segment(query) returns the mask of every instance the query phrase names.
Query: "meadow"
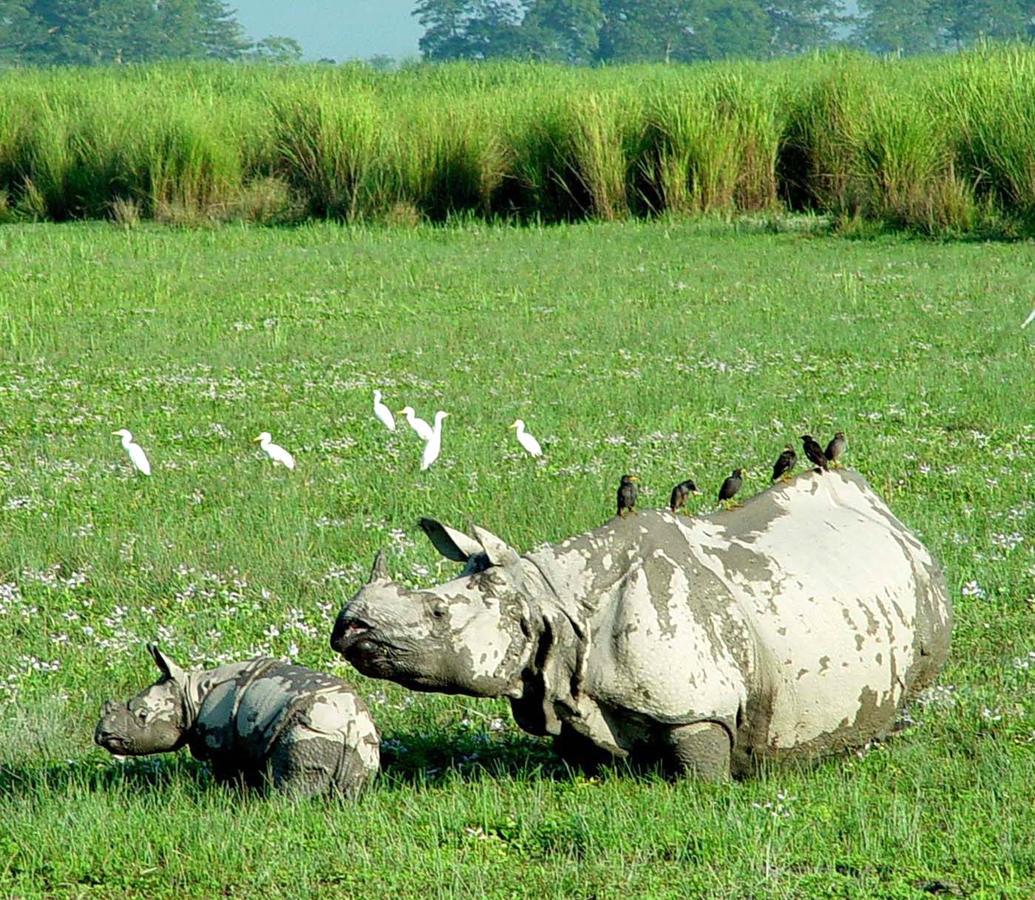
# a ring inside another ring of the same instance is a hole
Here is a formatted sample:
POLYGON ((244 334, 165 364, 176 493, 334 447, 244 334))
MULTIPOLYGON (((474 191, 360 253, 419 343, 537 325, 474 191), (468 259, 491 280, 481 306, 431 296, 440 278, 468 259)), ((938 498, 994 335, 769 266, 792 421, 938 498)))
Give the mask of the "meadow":
POLYGON ((1030 244, 832 238, 811 219, 728 223, 660 220, 515 228, 486 224, 401 228, 312 224, 291 228, 19 224, 0 227, 0 783, 0 895, 188 897, 230 896, 909 897, 949 892, 979 897, 1030 897, 1035 883, 1035 628, 1032 329, 1020 330, 1034 294, 1030 244), (847 756, 768 769, 757 779, 715 785, 668 781, 616 767, 593 778, 564 769, 543 742, 517 731, 505 703, 419 694, 359 676, 331 652, 327 640, 335 613, 364 581, 375 550, 387 547, 392 574, 411 585, 430 585, 455 573, 415 528, 419 515, 485 526, 522 550, 596 526, 611 515, 618 476, 638 472, 645 506, 663 506, 673 483, 690 476, 705 490, 693 511, 712 510, 719 482, 736 465, 750 468, 745 495, 764 489, 775 455, 807 429, 825 438, 839 427, 849 436, 848 464, 863 474, 944 564, 957 615, 952 656, 938 683, 910 708, 900 734, 847 756), (359 805, 245 795, 218 787, 185 753, 119 762, 91 744, 102 700, 127 697, 155 677, 143 644, 154 639, 183 665, 202 666, 265 652, 346 676, 367 699, 384 737, 384 774, 359 805), (448 409, 442 458, 422 475, 415 436, 385 431, 370 412, 374 387, 396 408, 448 409), (134 475, 112 430, 130 428, 155 467, 150 480, 134 475), (297 456, 295 472, 273 467, 250 441, 264 429, 297 456), (519 414, 546 447, 541 462, 525 456, 506 427, 519 414))
POLYGON ((299 67, 195 65, 4 71, 0 87, 0 220, 147 219, 178 223, 219 221, 294 222, 310 219, 409 222, 465 217, 545 222, 650 218, 663 213, 765 213, 789 209, 827 214, 846 232, 899 228, 929 234, 1014 237, 1035 234, 1035 50, 1028 46, 989 46, 958 55, 904 60, 835 53, 770 62, 577 69, 519 63, 407 67, 382 74, 362 65, 299 67))

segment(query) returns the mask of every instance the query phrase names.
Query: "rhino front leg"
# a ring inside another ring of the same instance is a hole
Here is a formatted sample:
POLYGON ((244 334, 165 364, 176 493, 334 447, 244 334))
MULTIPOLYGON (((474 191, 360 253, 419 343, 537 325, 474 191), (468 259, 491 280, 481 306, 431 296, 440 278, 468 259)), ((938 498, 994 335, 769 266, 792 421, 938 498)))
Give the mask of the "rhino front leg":
POLYGON ((724 780, 730 777, 731 745, 729 733, 726 728, 716 722, 700 722, 687 725, 674 727, 665 734, 668 747, 665 766, 678 776, 689 776, 712 781, 724 780))

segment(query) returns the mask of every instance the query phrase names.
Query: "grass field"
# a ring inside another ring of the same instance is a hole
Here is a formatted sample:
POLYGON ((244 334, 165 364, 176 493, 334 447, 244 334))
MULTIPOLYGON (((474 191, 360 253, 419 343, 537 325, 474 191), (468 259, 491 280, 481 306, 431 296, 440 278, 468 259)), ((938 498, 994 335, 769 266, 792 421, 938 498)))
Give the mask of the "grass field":
POLYGON ((451 217, 532 221, 616 220, 670 213, 757 213, 787 208, 828 213, 846 230, 905 229, 929 234, 1035 236, 1035 93, 1035 51, 1029 46, 988 46, 964 53, 917 59, 885 59, 843 53, 761 62, 580 68, 516 63, 415 66, 380 74, 365 66, 166 65, 4 71, 0 86, 0 221, 105 218, 131 223, 145 217, 178 224, 230 220, 281 222, 331 218, 351 222, 445 220, 451 217))
POLYGON ((1032 330, 1019 330, 1035 295, 1030 245, 828 238, 795 221, 781 228, 662 221, 531 228, 366 229, 316 225, 287 229, 22 225, 0 228, 0 781, 0 894, 123 897, 293 896, 908 897, 945 890, 986 897, 1031 897, 1035 886, 1035 599, 1032 330), (416 694, 359 677, 329 651, 331 619, 363 580, 376 548, 389 547, 391 571, 409 584, 429 584, 452 573, 414 526, 419 515, 486 526, 522 550, 590 528, 609 517, 618 475, 639 472, 646 505, 663 505, 673 482, 692 475, 712 505, 719 482, 737 464, 753 470, 744 492, 763 489, 774 456, 806 429, 827 437, 838 426, 849 434, 849 461, 944 563, 958 616, 952 658, 937 687, 909 711, 913 725, 889 742, 809 767, 776 767, 755 780, 718 785, 668 782, 615 769, 594 780, 564 770, 542 742, 517 732, 504 703, 416 694), (347 676, 368 700, 385 739, 385 773, 359 806, 238 795, 216 787, 185 754, 118 763, 90 741, 102 700, 127 696, 154 678, 142 644, 155 638, 183 664, 203 665, 264 651, 347 676), (448 410, 442 459, 423 475, 415 436, 384 431, 369 411, 375 386, 396 406, 448 410), (113 429, 130 428, 155 466, 151 480, 132 476, 113 429), (249 441, 263 429, 297 455, 296 472, 273 468, 249 441), (547 448, 541 465, 522 455, 506 427, 519 414, 547 448))

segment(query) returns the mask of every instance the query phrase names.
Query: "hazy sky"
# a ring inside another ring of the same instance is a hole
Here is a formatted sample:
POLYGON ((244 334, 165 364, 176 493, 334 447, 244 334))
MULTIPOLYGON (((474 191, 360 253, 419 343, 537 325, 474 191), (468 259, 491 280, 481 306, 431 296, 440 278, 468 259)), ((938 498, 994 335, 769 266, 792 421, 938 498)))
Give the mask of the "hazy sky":
POLYGON ((417 41, 423 30, 411 15, 414 5, 413 0, 231 0, 230 7, 236 7, 238 19, 251 37, 258 39, 272 34, 293 37, 302 44, 306 59, 332 58, 338 61, 351 58, 365 58, 378 54, 386 54, 399 58, 418 55, 417 41))

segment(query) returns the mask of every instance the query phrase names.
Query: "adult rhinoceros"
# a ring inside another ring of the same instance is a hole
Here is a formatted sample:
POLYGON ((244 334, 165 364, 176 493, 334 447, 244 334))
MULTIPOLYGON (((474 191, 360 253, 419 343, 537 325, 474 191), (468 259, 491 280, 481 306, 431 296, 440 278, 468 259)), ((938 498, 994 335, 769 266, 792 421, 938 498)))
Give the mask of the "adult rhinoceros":
POLYGON ((478 527, 473 538, 428 519, 421 525, 444 556, 467 564, 462 576, 436 588, 412 591, 389 581, 380 553, 369 583, 343 608, 334 627, 331 645, 362 672, 419 690, 509 698, 517 724, 530 733, 554 736, 558 752, 576 762, 628 756, 711 778, 748 772, 757 758, 818 754, 858 746, 889 731, 903 702, 933 680, 948 655, 952 613, 942 574, 932 557, 858 474, 843 470, 821 475, 810 472, 764 491, 737 510, 698 518, 681 518, 666 511, 646 511, 521 556, 501 540, 478 527))

